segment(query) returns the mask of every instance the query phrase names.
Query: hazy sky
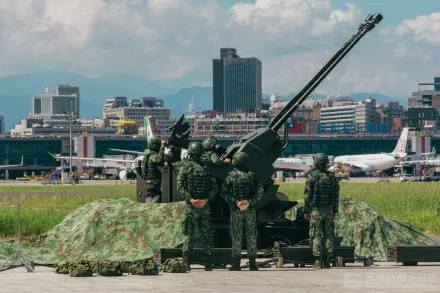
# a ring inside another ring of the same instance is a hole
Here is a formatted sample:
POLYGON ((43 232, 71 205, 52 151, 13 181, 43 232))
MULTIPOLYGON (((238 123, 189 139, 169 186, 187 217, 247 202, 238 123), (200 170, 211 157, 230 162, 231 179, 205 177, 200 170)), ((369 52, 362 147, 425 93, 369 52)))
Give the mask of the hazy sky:
POLYGON ((385 19, 357 45, 318 89, 318 93, 346 93, 367 91, 407 97, 419 82, 431 82, 434 76, 440 75, 440 0, 355 0, 351 1, 331 0, 249 0, 241 1, 221 0, 0 0, 0 76, 53 69, 75 72, 88 76, 100 76, 116 73, 132 74, 176 88, 198 85, 210 85, 212 81, 212 58, 218 58, 220 47, 235 47, 242 57, 256 56, 263 62, 263 91, 267 93, 279 92, 286 93, 300 90, 306 83, 352 34, 369 13, 381 12, 385 19))

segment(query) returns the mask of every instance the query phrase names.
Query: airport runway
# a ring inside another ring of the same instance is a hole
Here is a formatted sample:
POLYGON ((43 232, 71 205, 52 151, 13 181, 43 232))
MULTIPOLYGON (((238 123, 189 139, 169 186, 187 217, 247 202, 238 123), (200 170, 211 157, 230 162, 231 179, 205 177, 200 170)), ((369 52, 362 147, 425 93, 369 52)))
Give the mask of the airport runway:
POLYGON ((299 292, 303 293, 312 292, 354 292, 358 293, 375 292, 405 293, 414 292, 439 292, 440 284, 440 263, 432 264, 423 264, 413 267, 405 267, 399 264, 391 263, 377 263, 373 266, 367 267, 357 264, 349 264, 345 267, 316 271, 309 266, 302 268, 285 267, 281 268, 266 268, 256 272, 250 272, 246 269, 240 272, 230 272, 224 269, 206 272, 202 269, 194 269, 190 272, 181 274, 161 273, 156 276, 140 276, 124 275, 120 277, 104 277, 96 276, 85 278, 74 278, 67 275, 55 274, 51 268, 43 267, 36 267, 36 273, 27 273, 24 267, 16 268, 11 270, 0 272, 0 292, 105 292, 189 292, 194 293, 205 292, 255 292, 299 292))

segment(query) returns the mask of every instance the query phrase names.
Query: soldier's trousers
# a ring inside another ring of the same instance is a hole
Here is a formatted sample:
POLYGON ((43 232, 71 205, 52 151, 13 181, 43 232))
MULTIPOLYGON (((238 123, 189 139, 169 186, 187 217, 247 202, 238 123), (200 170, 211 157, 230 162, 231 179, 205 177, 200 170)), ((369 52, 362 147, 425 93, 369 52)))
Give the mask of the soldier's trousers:
POLYGON ((333 217, 333 210, 330 208, 326 208, 324 209, 314 209, 311 214, 310 219, 310 232, 309 230, 310 237, 313 247, 313 256, 332 255, 333 253, 334 224, 333 217))
POLYGON ((241 256, 242 248, 242 241, 243 231, 246 237, 247 251, 248 257, 255 257, 257 253, 257 233, 256 212, 255 208, 248 208, 248 210, 244 211, 237 210, 235 207, 231 207, 231 222, 230 233, 232 241, 232 257, 237 257, 241 256))
POLYGON ((212 224, 211 220, 210 207, 208 203, 202 208, 196 208, 191 205, 186 205, 185 209, 185 213, 186 217, 183 226, 183 234, 185 235, 183 247, 183 254, 191 256, 193 250, 195 233, 197 228, 199 229, 201 243, 204 251, 208 255, 212 255, 212 224))

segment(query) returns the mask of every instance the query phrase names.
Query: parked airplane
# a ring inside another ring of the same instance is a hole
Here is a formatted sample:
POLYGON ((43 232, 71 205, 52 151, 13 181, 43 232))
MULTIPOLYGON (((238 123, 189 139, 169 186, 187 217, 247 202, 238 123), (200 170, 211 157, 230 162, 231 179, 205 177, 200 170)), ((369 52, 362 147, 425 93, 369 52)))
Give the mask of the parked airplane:
POLYGON ((0 169, 10 169, 18 167, 23 166, 23 157, 22 155, 21 164, 13 165, 0 165, 0 169))
POLYGON ((329 167, 329 171, 333 171, 337 167, 348 166, 351 170, 356 171, 368 172, 385 170, 393 167, 403 161, 407 156, 406 148, 408 136, 409 128, 404 128, 395 148, 391 153, 369 154, 359 155, 345 156, 341 156, 334 158, 334 166, 329 167))
MULTIPOLYGON (((72 160, 74 160, 82 162, 83 166, 89 167, 112 168, 120 169, 119 176, 120 180, 125 180, 136 177, 136 167, 143 159, 145 155, 149 153, 149 149, 145 149, 145 151, 137 151, 117 149, 108 149, 110 150, 119 152, 127 154, 133 154, 138 156, 134 160, 130 159, 99 158, 88 158, 72 157, 72 160)), ((144 125, 146 130, 147 138, 147 142, 150 138, 154 138, 154 136, 148 117, 144 117, 144 125)), ((55 155, 51 154, 55 159, 60 160, 60 159, 68 161, 70 160, 70 156, 65 156, 55 155)), ((182 150, 182 157, 185 157, 186 153, 186 150, 182 150)), ((169 149, 165 149, 165 153, 168 153, 169 149)))
POLYGON ((308 171, 311 167, 305 160, 297 158, 278 158, 274 163, 273 165, 276 170, 289 170, 304 171, 308 171))
MULTIPOLYGON (((136 157, 134 160, 128 159, 100 158, 88 158, 78 157, 74 156, 76 157, 72 157, 72 160, 79 161, 84 166, 88 167, 111 168, 121 169, 119 176, 120 180, 126 180, 130 177, 134 177, 136 172, 135 168, 139 161, 141 161, 143 157, 142 156, 136 157)), ((52 154, 50 153, 52 157, 56 159, 57 161, 62 160, 66 160, 66 162, 69 162, 71 156, 63 156, 52 154)))

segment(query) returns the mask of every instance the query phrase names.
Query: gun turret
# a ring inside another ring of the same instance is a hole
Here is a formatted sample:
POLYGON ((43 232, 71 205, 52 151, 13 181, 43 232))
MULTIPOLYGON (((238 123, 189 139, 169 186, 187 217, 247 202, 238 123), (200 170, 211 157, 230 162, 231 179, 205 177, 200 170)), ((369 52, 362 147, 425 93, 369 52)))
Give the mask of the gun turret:
POLYGON ((287 131, 285 131, 285 144, 281 145, 281 139, 277 132, 282 126, 286 124, 288 119, 292 114, 326 77, 367 32, 373 29, 382 19, 382 15, 378 13, 374 15, 368 15, 366 19, 361 23, 358 29, 353 35, 342 47, 322 68, 300 92, 283 108, 281 112, 272 119, 267 127, 258 129, 246 135, 239 140, 233 143, 227 150, 221 159, 230 158, 238 151, 244 152, 249 155, 249 163, 247 168, 255 173, 255 174, 262 183, 266 183, 271 180, 271 177, 275 170, 273 164, 287 145, 288 140, 287 131))

